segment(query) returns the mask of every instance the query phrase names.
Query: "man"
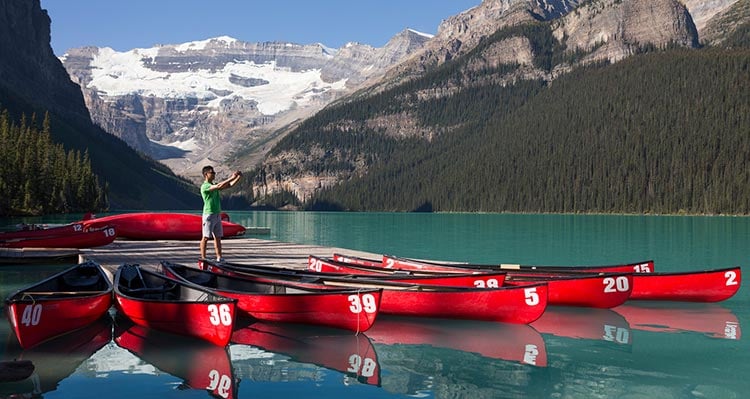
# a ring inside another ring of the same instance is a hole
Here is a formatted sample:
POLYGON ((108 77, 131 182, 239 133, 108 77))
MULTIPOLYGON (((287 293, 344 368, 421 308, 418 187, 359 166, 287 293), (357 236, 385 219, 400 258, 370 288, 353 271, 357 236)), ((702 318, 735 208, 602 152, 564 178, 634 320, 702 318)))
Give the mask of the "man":
POLYGON ((200 253, 201 259, 206 258, 206 251, 207 241, 213 237, 216 256, 216 260, 220 262, 223 261, 222 254, 221 239, 223 236, 223 229, 221 221, 221 216, 220 191, 233 186, 239 181, 242 175, 240 171, 235 171, 230 178, 215 184, 214 185, 215 172, 212 166, 205 166, 202 170, 204 181, 200 189, 201 195, 204 201, 202 224, 202 238, 200 244, 200 253))

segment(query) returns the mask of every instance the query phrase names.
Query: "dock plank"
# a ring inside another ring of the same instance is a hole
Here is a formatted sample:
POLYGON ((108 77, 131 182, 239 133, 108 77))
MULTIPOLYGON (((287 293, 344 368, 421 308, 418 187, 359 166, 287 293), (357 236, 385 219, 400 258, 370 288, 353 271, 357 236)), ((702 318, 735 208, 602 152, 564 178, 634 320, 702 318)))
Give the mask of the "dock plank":
MULTIPOLYGON (((314 255, 324 257, 331 257, 334 252, 348 254, 362 257, 379 258, 383 255, 348 249, 276 241, 257 238, 242 238, 222 239, 222 248, 224 258, 231 262, 277 267, 301 269, 306 268, 309 255, 314 255)), ((199 258, 199 241, 181 241, 171 240, 149 241, 139 241, 118 239, 106 246, 82 250, 80 261, 93 260, 112 272, 123 263, 138 264, 144 267, 156 268, 162 260, 189 265, 196 265, 199 258)), ((213 242, 209 240, 207 253, 209 257, 214 257, 213 242)))

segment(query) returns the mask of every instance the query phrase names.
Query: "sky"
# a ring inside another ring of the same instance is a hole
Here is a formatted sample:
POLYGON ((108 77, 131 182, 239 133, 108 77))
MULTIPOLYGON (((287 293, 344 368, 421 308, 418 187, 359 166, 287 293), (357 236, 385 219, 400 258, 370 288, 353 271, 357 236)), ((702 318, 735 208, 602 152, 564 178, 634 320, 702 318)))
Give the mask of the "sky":
POLYGON ((222 36, 230 36, 246 42, 280 41, 301 44, 320 43, 331 48, 339 48, 349 42, 357 42, 381 48, 392 37, 406 28, 434 35, 442 20, 480 4, 481 0, 220 0, 41 0, 41 7, 47 11, 51 19, 51 44, 56 55, 61 56, 70 48, 87 46, 108 47, 121 52, 137 48, 148 48, 158 44, 176 44, 222 36))

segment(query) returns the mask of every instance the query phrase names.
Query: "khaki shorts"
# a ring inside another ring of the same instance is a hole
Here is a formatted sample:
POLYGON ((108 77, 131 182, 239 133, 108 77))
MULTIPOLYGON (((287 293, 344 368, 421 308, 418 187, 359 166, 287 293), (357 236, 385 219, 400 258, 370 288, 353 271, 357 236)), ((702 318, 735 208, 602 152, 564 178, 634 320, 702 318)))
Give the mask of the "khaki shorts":
POLYGON ((223 228, 220 214, 204 214, 202 220, 202 233, 203 237, 208 238, 223 238, 223 228))

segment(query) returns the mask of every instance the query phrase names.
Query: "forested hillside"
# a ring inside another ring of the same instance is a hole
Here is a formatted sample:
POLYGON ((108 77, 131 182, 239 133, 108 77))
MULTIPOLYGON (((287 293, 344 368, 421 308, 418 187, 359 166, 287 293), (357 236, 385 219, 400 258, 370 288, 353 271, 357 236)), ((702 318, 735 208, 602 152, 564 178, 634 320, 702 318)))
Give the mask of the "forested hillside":
MULTIPOLYGON (((322 192, 314 201, 347 209, 413 210, 427 205, 437 211, 708 213, 750 214, 750 170, 747 166, 747 156, 750 152, 750 51, 700 50, 674 50, 644 54, 614 65, 583 68, 557 80, 523 106, 509 113, 484 110, 491 116, 486 124, 476 123, 427 145, 394 154, 389 163, 381 165, 362 178, 322 192)), ((497 95, 502 99, 516 95, 511 89, 498 89, 497 95)))
MULTIPOLYGON (((500 30, 470 53, 403 85, 323 110, 279 143, 272 156, 301 150, 309 156, 286 161, 274 169, 267 165, 256 176, 256 186, 263 186, 263 180, 306 171, 319 175, 347 176, 342 184, 318 190, 314 197, 302 199, 307 209, 550 212, 703 213, 750 214, 750 173, 745 159, 750 149, 750 53, 747 49, 747 26, 737 29, 721 48, 687 49, 682 48, 658 49, 645 44, 632 48, 636 55, 616 64, 597 64, 576 68, 552 81, 532 78, 528 66, 513 64, 476 68, 484 48, 509 37, 526 37, 534 50, 533 70, 547 73, 587 56, 580 52, 569 52, 552 36, 547 24, 532 24, 500 30), (409 115, 426 131, 439 133, 428 136, 396 136, 377 126, 357 121, 372 121, 388 115, 409 115), (424 95, 439 92, 447 95, 424 95)), ((286 193, 278 205, 293 202, 286 193)))
POLYGON ((106 187, 100 184, 98 176, 93 172, 88 152, 66 151, 62 145, 53 143, 50 134, 49 118, 45 117, 39 130, 35 116, 28 120, 23 116, 19 122, 12 121, 7 110, 0 109, 0 159, 4 159, 0 166, 0 190, 3 194, 0 198, 0 216, 23 214, 43 214, 76 212, 99 211, 107 208, 106 187))

